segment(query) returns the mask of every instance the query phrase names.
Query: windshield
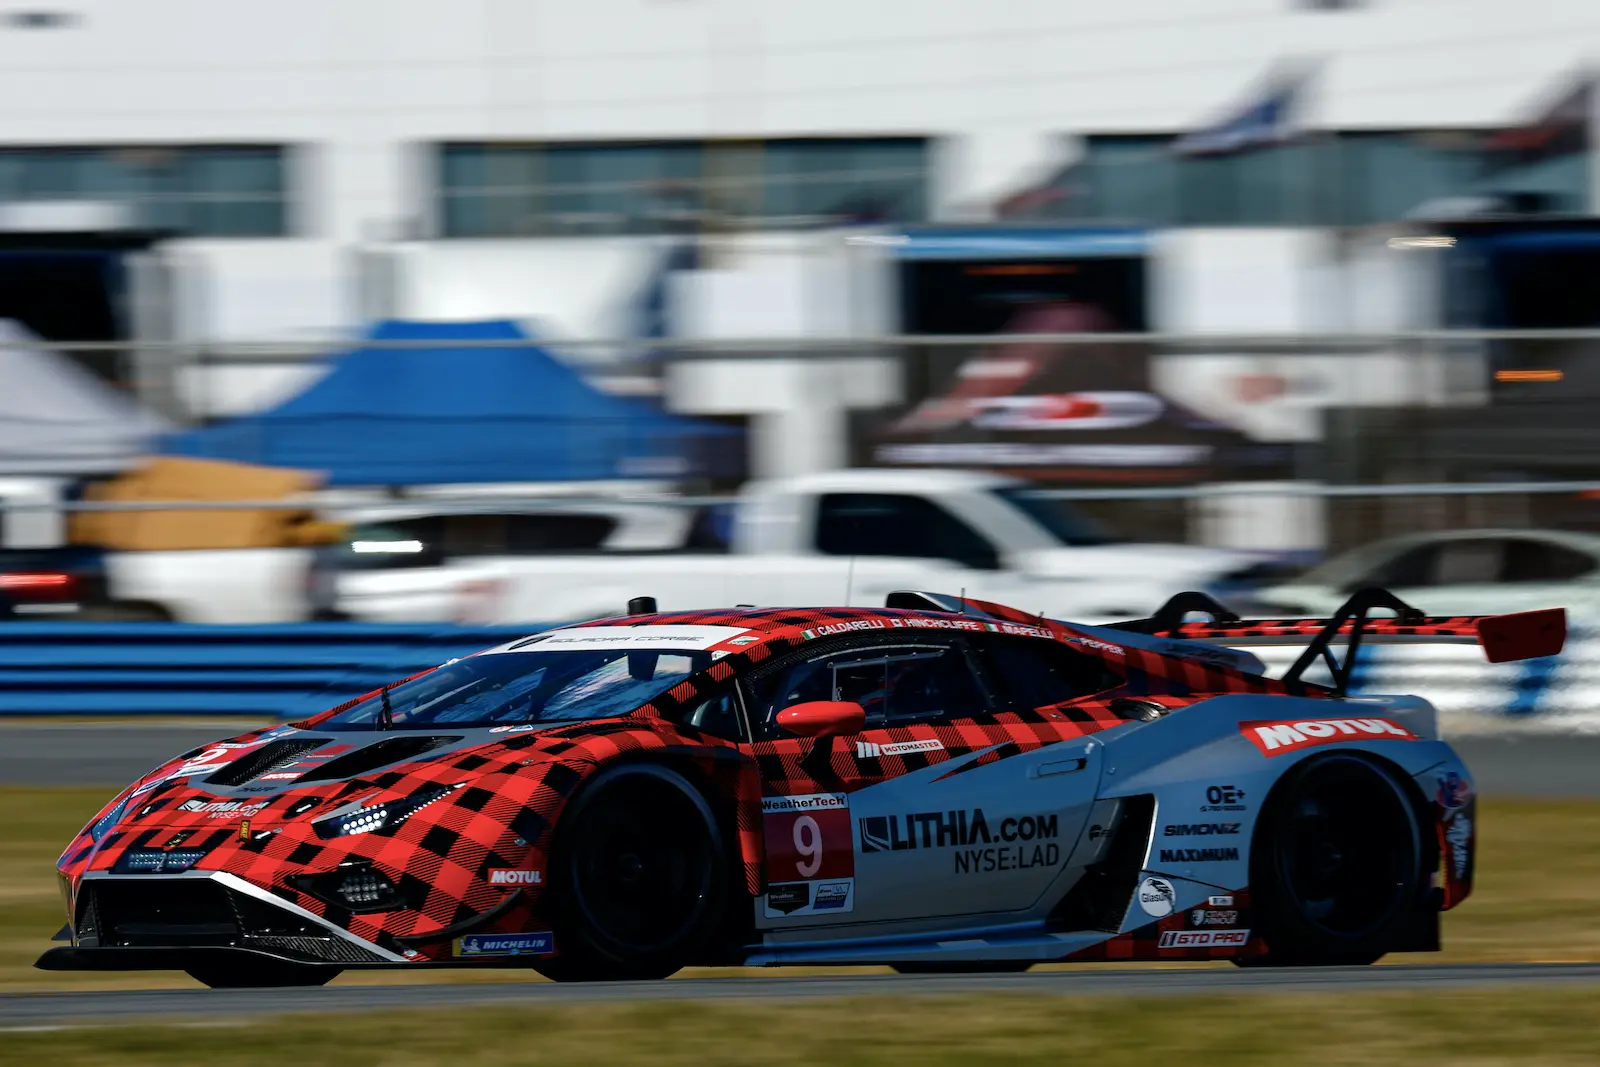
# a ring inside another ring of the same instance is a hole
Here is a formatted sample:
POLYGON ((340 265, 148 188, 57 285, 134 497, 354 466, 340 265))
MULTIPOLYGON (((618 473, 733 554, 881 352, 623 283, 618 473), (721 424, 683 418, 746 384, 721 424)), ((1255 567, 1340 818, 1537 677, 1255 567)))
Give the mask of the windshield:
POLYGON ((1040 495, 1037 490, 1022 486, 1007 486, 992 490, 996 495, 1023 512, 1062 543, 1071 546, 1092 546, 1112 543, 1114 539, 1094 521, 1072 508, 1065 502, 1040 495))
POLYGON ((711 652, 670 649, 633 650, 604 649, 587 651, 511 652, 466 657, 387 691, 387 715, 384 694, 369 698, 318 724, 318 729, 345 730, 456 728, 583 721, 627 714, 710 664, 711 652))

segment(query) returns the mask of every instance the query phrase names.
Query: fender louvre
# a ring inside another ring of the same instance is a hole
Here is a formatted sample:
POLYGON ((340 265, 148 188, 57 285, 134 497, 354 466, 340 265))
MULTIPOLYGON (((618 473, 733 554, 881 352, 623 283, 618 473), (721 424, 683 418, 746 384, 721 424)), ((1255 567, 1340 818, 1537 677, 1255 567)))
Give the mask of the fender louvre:
POLYGON ((1050 929, 1064 931, 1095 931, 1115 933, 1119 930, 1137 886, 1144 858, 1154 829, 1155 799, 1153 794, 1141 794, 1124 799, 1122 812, 1105 855, 1100 861, 1085 868, 1084 873, 1053 910, 1046 922, 1050 929))

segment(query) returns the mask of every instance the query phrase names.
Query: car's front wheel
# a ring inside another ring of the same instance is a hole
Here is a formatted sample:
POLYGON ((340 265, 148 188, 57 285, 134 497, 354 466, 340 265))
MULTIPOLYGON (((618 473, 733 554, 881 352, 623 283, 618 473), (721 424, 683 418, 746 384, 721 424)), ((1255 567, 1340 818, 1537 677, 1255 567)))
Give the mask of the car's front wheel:
POLYGON ((727 848, 719 820, 704 796, 681 773, 657 764, 626 764, 601 773, 576 799, 559 826, 552 866, 551 900, 559 957, 536 965, 541 973, 560 982, 667 977, 703 953, 722 926, 729 882, 727 848))
POLYGON ((301 966, 291 963, 252 963, 240 964, 198 966, 185 971, 189 976, 211 988, 259 988, 314 987, 325 985, 341 972, 335 968, 301 966))
POLYGON ((1424 839, 1407 785, 1392 769, 1356 753, 1337 753, 1310 759, 1290 771, 1274 790, 1257 829, 1251 867, 1251 888, 1256 930, 1266 941, 1268 955, 1237 959, 1240 966, 1366 965, 1405 941, 1424 904, 1426 885, 1424 839))

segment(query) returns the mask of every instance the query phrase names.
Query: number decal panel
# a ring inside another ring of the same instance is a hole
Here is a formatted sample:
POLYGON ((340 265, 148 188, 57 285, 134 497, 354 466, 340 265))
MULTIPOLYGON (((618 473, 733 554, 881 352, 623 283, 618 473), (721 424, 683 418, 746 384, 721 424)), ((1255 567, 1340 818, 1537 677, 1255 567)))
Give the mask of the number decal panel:
POLYGON ((854 909, 854 844, 848 798, 841 793, 767 797, 763 802, 763 827, 765 840, 767 888, 764 911, 768 919, 848 913, 854 909))
POLYGON ((853 877, 854 871, 854 845, 847 797, 835 794, 817 794, 803 797, 770 797, 764 801, 763 829, 766 845, 768 883, 853 877))

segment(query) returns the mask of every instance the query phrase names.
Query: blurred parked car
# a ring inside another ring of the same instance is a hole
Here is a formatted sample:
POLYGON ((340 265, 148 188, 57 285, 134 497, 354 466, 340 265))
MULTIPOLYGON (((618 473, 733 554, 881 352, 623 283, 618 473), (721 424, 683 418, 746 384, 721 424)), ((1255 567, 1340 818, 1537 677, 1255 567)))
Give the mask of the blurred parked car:
POLYGON ((37 621, 60 620, 93 621, 140 621, 156 617, 149 605, 113 602, 107 594, 104 554, 98 549, 80 546, 65 546, 53 548, 0 548, 0 621, 37 621))
POLYGON ((1335 557, 1290 582, 1258 591, 1253 600, 1270 615, 1329 615, 1353 590, 1366 586, 1383 586, 1432 615, 1496 613, 1561 606, 1581 614, 1600 605, 1600 536, 1577 532, 1503 529, 1481 529, 1411 535, 1372 543, 1335 557))
POLYGON ((436 561, 408 538, 382 567, 348 568, 338 576, 338 612, 346 617, 373 622, 456 620, 480 623, 559 623, 614 614, 635 595, 654 596, 663 610, 693 610, 734 603, 801 606, 878 602, 893 589, 929 589, 1025 605, 1050 617, 1125 618, 1153 611, 1175 591, 1197 589, 1231 597, 1260 583, 1268 561, 1250 554, 1202 546, 1115 542, 1074 510, 1012 479, 968 471, 855 469, 747 484, 731 510, 731 545, 702 545, 692 536, 679 552, 479 552, 436 561))
MULTIPOLYGON (((558 502, 530 500, 522 506, 465 499, 454 501, 431 500, 339 512, 334 516, 347 526, 347 535, 339 544, 317 551, 310 574, 309 597, 311 618, 326 619, 347 617, 339 604, 339 574, 403 570, 412 576, 440 573, 447 589, 455 591, 454 570, 486 559, 531 556, 726 551, 731 520, 722 508, 691 508, 675 504, 617 500, 558 502)), ((419 603, 410 606, 424 617, 448 617, 448 607, 419 603)))

